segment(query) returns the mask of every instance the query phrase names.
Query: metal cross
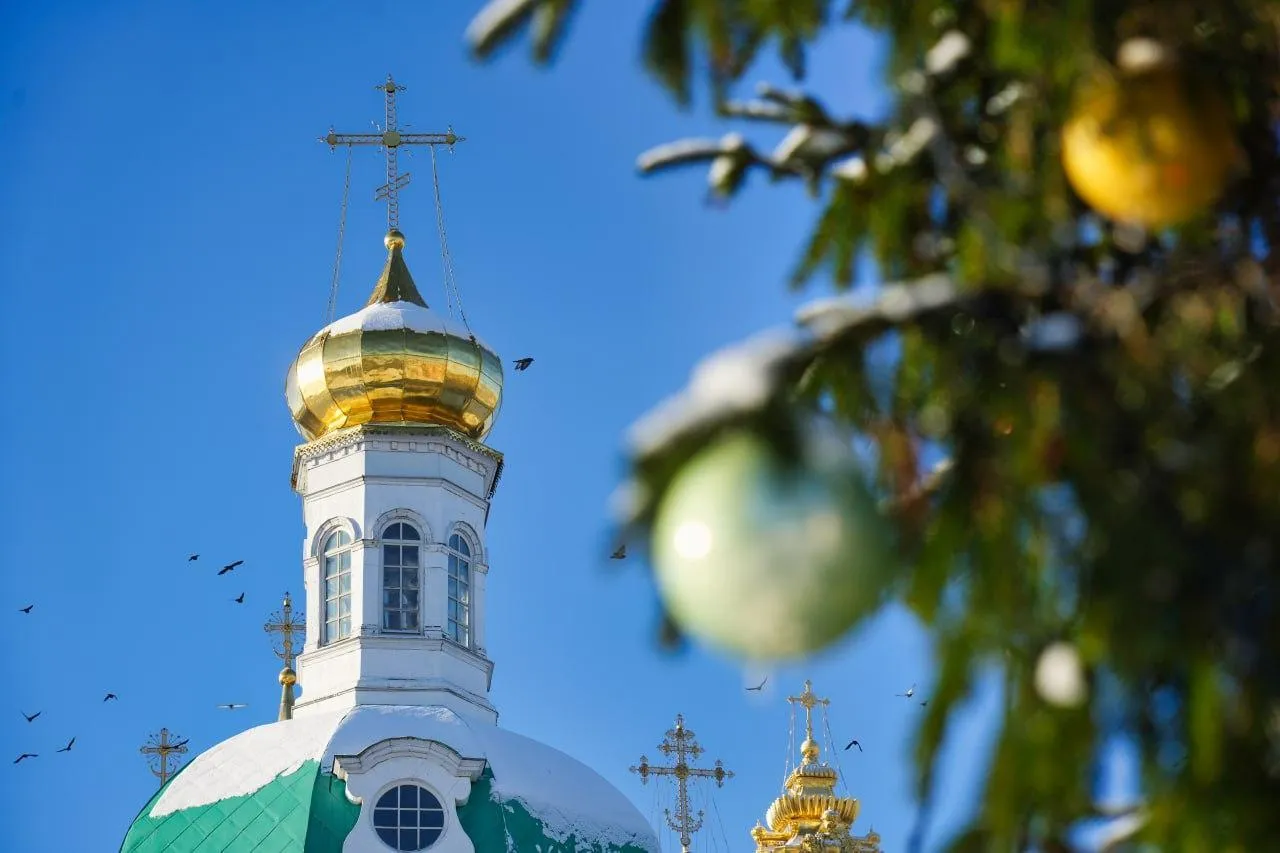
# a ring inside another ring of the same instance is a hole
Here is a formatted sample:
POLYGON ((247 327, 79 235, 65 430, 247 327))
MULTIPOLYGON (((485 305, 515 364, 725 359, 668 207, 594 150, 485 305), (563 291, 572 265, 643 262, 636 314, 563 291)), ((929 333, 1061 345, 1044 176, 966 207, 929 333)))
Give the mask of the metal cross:
POLYGON ((158 734, 152 735, 147 745, 143 746, 140 750, 142 754, 146 755, 153 774, 159 777, 162 788, 177 768, 171 768, 169 762, 171 755, 181 755, 187 753, 188 738, 174 743, 170 741, 171 734, 167 728, 162 728, 158 734))
POLYGON ((667 731, 663 741, 658 748, 664 755, 676 757, 674 765, 667 767, 651 765, 646 757, 642 755, 638 766, 629 767, 630 772, 638 773, 644 785, 650 776, 675 776, 677 788, 677 805, 675 817, 669 810, 664 810, 668 825, 680 834, 682 851, 688 853, 692 839, 691 835, 702 827, 703 811, 699 810, 696 816, 692 814, 688 794, 688 779, 698 777, 715 778, 718 787, 722 786, 725 779, 734 777, 734 773, 724 769, 720 760, 716 761, 713 770, 689 767, 688 758, 695 759, 705 751, 697 742, 693 731, 685 728, 682 715, 677 714, 674 728, 667 731))
POLYGON ((805 680, 803 693, 798 697, 787 697, 787 701, 793 704, 797 703, 804 707, 806 715, 806 740, 813 740, 813 735, 811 714, 814 707, 818 705, 828 706, 830 699, 816 697, 811 688, 811 680, 805 680))
POLYGON ((386 82, 374 87, 385 93, 385 124, 379 133, 348 134, 336 133, 331 127, 329 133, 320 139, 334 149, 340 145, 375 145, 381 147, 385 155, 387 171, 387 183, 377 189, 374 199, 387 202, 388 230, 398 230, 398 192, 410 182, 411 174, 398 174, 397 154, 400 147, 411 145, 446 145, 451 148, 457 142, 464 141, 464 137, 457 136, 450 127, 443 133, 403 133, 399 130, 396 113, 396 93, 406 90, 404 86, 397 84, 389 74, 386 82))
POLYGON ((280 648, 272 650, 283 660, 286 668, 292 669, 294 665, 294 636, 305 638, 305 614, 299 614, 299 621, 295 621, 293 617, 293 609, 290 594, 286 591, 283 601, 282 610, 271 617, 263 626, 267 634, 280 634, 280 648))

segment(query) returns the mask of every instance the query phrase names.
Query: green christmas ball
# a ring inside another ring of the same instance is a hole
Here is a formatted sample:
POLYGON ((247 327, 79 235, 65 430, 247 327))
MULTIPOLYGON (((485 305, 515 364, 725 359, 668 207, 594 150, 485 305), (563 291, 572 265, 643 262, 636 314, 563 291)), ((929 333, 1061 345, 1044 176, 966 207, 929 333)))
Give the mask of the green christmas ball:
POLYGON ((724 435, 692 458, 675 477, 659 503, 653 529, 653 559, 658 588, 673 619, 692 636, 741 657, 763 661, 796 658, 829 646, 879 603, 879 591, 891 564, 888 530, 847 443, 811 429, 804 434, 799 465, 789 466, 764 438, 743 430, 724 435))

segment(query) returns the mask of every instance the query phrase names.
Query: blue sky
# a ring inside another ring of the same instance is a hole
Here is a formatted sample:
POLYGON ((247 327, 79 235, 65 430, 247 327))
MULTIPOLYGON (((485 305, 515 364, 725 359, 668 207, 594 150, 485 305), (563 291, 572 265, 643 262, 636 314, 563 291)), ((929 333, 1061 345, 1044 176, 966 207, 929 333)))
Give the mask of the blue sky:
MULTIPOLYGON (((93 2, 7 3, 0 13, 0 121, 7 142, 0 174, 0 329, 5 389, 3 510, 8 532, 0 640, 4 645, 0 756, 41 753, 18 767, 1 760, 11 850, 111 852, 155 785, 137 748, 163 725, 202 749, 275 716, 277 663, 260 626, 286 589, 301 592, 302 516, 288 479, 296 435, 283 400, 284 373, 298 348, 325 321, 344 159, 315 140, 331 126, 360 132, 382 117, 376 85, 390 71, 404 84, 400 120, 423 132, 451 125, 468 139, 440 163, 451 251, 470 324, 506 358, 535 356, 533 369, 509 376, 503 412, 488 442, 508 458, 486 534, 491 551, 489 649, 496 662, 493 695, 505 725, 583 759, 652 813, 655 793, 627 771, 682 711, 709 753, 737 773, 709 808, 700 849, 739 848, 778 790, 788 735, 785 696, 809 677, 831 701, 834 738, 859 738, 867 752, 839 754, 847 782, 888 849, 903 849, 915 815, 909 788, 911 739, 919 710, 892 695, 931 677, 927 641, 906 615, 892 611, 815 660, 775 670, 761 696, 742 690, 757 674, 702 648, 672 659, 653 647, 654 589, 639 565, 612 573, 605 563, 606 499, 620 478, 622 436, 629 423, 682 384, 697 357, 754 331, 786 320, 801 298, 785 292, 784 278, 817 211, 800 188, 754 184, 727 212, 703 207, 701 174, 639 179, 633 159, 653 143, 729 130, 701 105, 682 114, 640 70, 637 38, 646 3, 586 3, 558 65, 536 71, 520 51, 485 67, 467 60, 461 34, 479 2, 93 2), (213 577, 217 564, 246 560, 230 578, 213 577), (250 703, 235 714, 214 709, 222 702, 250 703), (73 753, 53 753, 74 734, 73 753), (44 713, 28 725, 18 711, 44 713)), ((384 213, 371 194, 383 180, 380 156, 357 151, 338 314, 363 305, 383 258, 384 213)), ((855 30, 830 38, 814 58, 812 80, 837 108, 867 115, 882 104, 877 45, 855 30)), ((401 160, 416 179, 402 199, 408 261, 429 303, 444 306, 427 155, 401 160)), ((938 831, 953 825, 975 797, 987 744, 976 722, 953 730, 938 831)), ((784 78, 769 64, 749 80, 784 78)))

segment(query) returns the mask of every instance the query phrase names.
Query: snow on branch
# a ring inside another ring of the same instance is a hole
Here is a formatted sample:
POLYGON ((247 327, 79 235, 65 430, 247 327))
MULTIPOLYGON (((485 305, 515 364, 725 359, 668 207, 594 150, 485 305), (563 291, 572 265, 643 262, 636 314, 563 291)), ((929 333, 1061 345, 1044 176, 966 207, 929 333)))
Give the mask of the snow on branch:
POLYGON ((703 138, 690 138, 657 146, 643 153, 637 160, 637 167, 643 174, 667 168, 710 161, 722 155, 743 157, 751 159, 757 156, 740 134, 730 133, 718 140, 703 138))
POLYGON ((482 57, 487 55, 517 29, 525 24, 536 9, 545 0, 492 0, 476 14, 465 30, 465 37, 475 54, 482 57))
MULTIPOLYGON (((948 275, 939 273, 915 280, 882 286, 877 296, 846 295, 813 301, 797 309, 794 328, 770 331, 714 353, 694 368, 689 385, 634 423, 628 434, 629 453, 638 464, 656 457, 688 439, 705 434, 759 412, 786 393, 821 354, 874 337, 894 327, 943 312, 962 310, 997 292, 1010 293, 992 288, 962 289, 948 275)), ((1037 316, 1022 326, 1020 337, 1026 349, 1043 353, 1073 348, 1084 333, 1084 322, 1073 313, 1059 311, 1037 316)), ((1011 294, 1035 303, 1047 293, 1044 278, 1028 270, 1024 286, 1011 294)), ((628 506, 636 505, 635 486, 630 487, 628 506)), ((1081 305, 1091 300, 1081 295, 1081 305)))

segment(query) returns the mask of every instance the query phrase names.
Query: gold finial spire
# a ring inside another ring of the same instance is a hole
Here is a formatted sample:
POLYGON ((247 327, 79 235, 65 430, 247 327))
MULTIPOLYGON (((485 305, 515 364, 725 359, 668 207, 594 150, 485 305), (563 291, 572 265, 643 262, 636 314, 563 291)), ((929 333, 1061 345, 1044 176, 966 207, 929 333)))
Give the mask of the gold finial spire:
POLYGON ((837 770, 819 761, 820 750, 813 733, 812 711, 817 706, 827 707, 831 700, 814 695, 810 681, 806 680, 800 697, 786 697, 792 708, 793 725, 796 704, 803 707, 806 715, 806 737, 801 747, 803 763, 791 770, 784 782, 784 792, 770 806, 766 813, 766 825, 757 825, 751 832, 758 853, 779 853, 799 848, 798 853, 879 853, 879 837, 873 830, 864 836, 852 836, 851 828, 861 809, 857 798, 836 796, 835 787, 839 777, 837 770))
POLYGON ((390 230, 384 238, 384 244, 388 250, 388 257, 382 272, 366 305, 404 301, 413 303, 426 308, 427 304, 417 289, 406 263, 403 258, 402 251, 405 244, 405 236, 398 230, 390 230))
POLYGON ((159 733, 151 736, 147 744, 140 748, 140 752, 147 757, 151 771, 159 778, 162 788, 176 771, 176 766, 170 767, 170 756, 177 756, 187 753, 188 738, 176 742, 169 740, 174 735, 166 728, 162 728, 159 733))
POLYGON ((386 161, 387 182, 376 191, 376 200, 387 202, 388 231, 393 232, 398 231, 398 192, 410 183, 411 173, 399 174, 398 169, 398 151, 402 146, 423 145, 446 145, 450 147, 465 139, 454 133, 451 127, 444 133, 402 133, 399 128, 397 118, 396 94, 405 90, 404 86, 397 84, 389 74, 387 80, 374 88, 384 92, 385 108, 385 123, 380 133, 348 134, 337 133, 331 128, 328 134, 320 139, 334 149, 340 145, 377 145, 383 150, 386 161))
POLYGON ((732 778, 735 773, 724 769, 721 761, 717 760, 713 769, 694 768, 689 766, 689 758, 695 759, 705 751, 697 742, 693 731, 685 727, 682 714, 677 714, 674 728, 668 730, 658 748, 665 755, 675 757, 675 763, 668 767, 651 765, 642 754, 639 765, 630 767, 630 772, 637 773, 645 785, 650 775, 675 777, 677 788, 677 808, 674 817, 669 810, 664 810, 668 825, 679 834, 683 852, 688 853, 692 840, 692 834, 702 827, 703 810, 693 816, 688 795, 688 782, 690 778, 714 778, 719 788, 727 778, 732 778))
POLYGON ((290 594, 286 592, 283 599, 282 610, 270 618, 264 625, 266 633, 280 636, 280 647, 273 649, 285 664, 279 675, 282 692, 278 720, 291 719, 294 701, 294 695, 297 678, 294 668, 294 635, 305 638, 305 616, 299 613, 299 621, 294 621, 292 603, 290 594))

